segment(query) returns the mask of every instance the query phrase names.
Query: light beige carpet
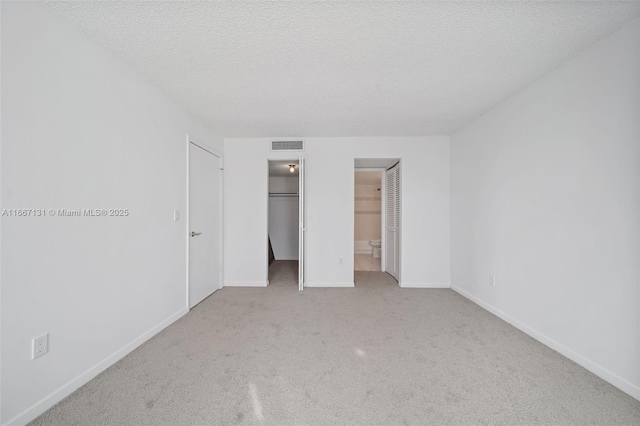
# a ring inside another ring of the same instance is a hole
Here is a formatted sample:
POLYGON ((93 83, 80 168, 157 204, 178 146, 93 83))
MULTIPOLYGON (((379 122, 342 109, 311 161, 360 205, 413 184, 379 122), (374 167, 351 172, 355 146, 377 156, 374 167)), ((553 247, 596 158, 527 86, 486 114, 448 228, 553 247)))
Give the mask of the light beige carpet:
POLYGON ((272 267, 269 288, 223 288, 182 318, 33 422, 37 425, 104 425, 108 424, 191 425, 262 424, 266 425, 453 424, 640 424, 640 402, 634 399, 448 289, 437 290, 399 289, 393 279, 381 272, 356 273, 356 289, 308 289, 299 294, 295 262, 276 262, 272 267))

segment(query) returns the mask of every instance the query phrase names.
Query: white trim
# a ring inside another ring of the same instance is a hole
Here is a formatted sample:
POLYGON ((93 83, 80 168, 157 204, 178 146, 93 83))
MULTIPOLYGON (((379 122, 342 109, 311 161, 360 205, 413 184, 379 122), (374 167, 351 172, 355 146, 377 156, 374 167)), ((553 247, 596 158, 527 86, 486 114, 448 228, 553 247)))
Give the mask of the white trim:
POLYGON ((219 234, 220 238, 220 246, 219 285, 219 289, 224 288, 224 251, 224 219, 225 215, 224 208, 224 158, 219 156, 220 160, 220 176, 219 182, 220 210, 220 230, 219 234))
MULTIPOLYGON (((403 213, 404 215, 403 198, 403 189, 404 171, 402 165, 402 158, 399 158, 397 163, 394 167, 398 166, 398 171, 400 174, 398 188, 399 207, 400 213, 399 211, 400 218, 398 226, 399 253, 398 255, 399 259, 398 270, 398 285, 402 287, 403 283, 403 278, 402 274, 403 268, 402 266, 403 262, 403 226, 404 220, 403 213)), ((405 287, 407 286, 405 283, 405 287)))
MULTIPOLYGON (((271 159, 267 159, 266 166, 266 172, 267 176, 266 183, 266 190, 264 191, 266 198, 266 205, 265 228, 266 229, 265 236, 265 245, 266 255, 264 258, 266 263, 265 270, 265 280, 267 287, 269 284, 269 270, 270 266, 269 257, 269 247, 270 243, 269 228, 270 215, 269 217, 270 207, 270 203, 271 203, 269 195, 270 189, 270 178, 271 176, 269 168, 271 159)), ((230 284, 233 286, 246 286, 241 284, 237 285, 230 284)), ((270 141, 270 148, 273 141, 270 141)), ((275 259, 275 251, 274 253, 274 261, 275 259)), ((245 285, 248 286, 255 286, 253 285, 245 285)), ((273 247, 270 248, 273 250, 273 247)))
POLYGON ((591 361, 552 339, 528 326, 469 293, 455 286, 451 286, 451 289, 523 332, 593 373, 633 397, 640 400, 640 387, 633 384, 591 361))
POLYGON ((305 177, 306 171, 305 158, 301 156, 298 161, 299 166, 298 185, 298 207, 299 212, 298 227, 298 245, 299 243, 298 252, 298 290, 303 292, 305 284, 305 229, 306 225, 305 204, 305 177))
POLYGON ((381 229, 381 266, 380 268, 382 272, 386 272, 386 243, 387 245, 386 236, 386 208, 387 210, 386 201, 386 195, 387 190, 386 183, 386 168, 382 168, 381 199, 381 221, 380 225, 381 229))
POLYGON ((183 316, 189 312, 188 308, 184 307, 175 313, 111 355, 99 362, 93 366, 33 405, 13 418, 7 421, 4 425, 25 425, 68 396, 134 350, 138 347, 183 316))
POLYGON ((209 147, 209 146, 198 139, 187 133, 187 137, 188 141, 192 143, 202 149, 220 158, 221 162, 220 167, 223 168, 222 157, 223 159, 223 153, 217 149, 215 148, 209 147))
POLYGON ((225 287, 267 287, 268 283, 268 281, 225 281, 224 286, 225 287))
MULTIPOLYGON (((354 231, 355 229, 355 174, 359 172, 379 172, 381 179, 381 202, 380 206, 381 210, 380 228, 381 234, 380 240, 381 244, 381 255, 380 259, 381 265, 380 270, 385 273, 386 269, 386 237, 385 233, 386 215, 386 167, 372 168, 359 168, 355 167, 355 161, 359 158, 354 158, 354 202, 352 215, 354 223, 354 231)), ((354 249, 354 254, 373 254, 373 248, 366 250, 367 251, 354 249)), ((355 246, 355 239, 354 237, 354 248, 355 246)))
POLYGON ((310 287, 333 288, 351 288, 356 286, 353 282, 305 282, 305 287, 310 287))
POLYGON ((418 282, 408 283, 404 282, 400 282, 399 286, 402 288, 419 288, 434 289, 451 288, 450 283, 427 282, 427 283, 418 282))
POLYGON ((190 239, 189 235, 190 223, 190 150, 190 136, 188 133, 186 136, 186 195, 185 220, 185 226, 184 231, 186 247, 186 258, 185 291, 185 305, 188 311, 189 309, 189 301, 190 279, 190 239))

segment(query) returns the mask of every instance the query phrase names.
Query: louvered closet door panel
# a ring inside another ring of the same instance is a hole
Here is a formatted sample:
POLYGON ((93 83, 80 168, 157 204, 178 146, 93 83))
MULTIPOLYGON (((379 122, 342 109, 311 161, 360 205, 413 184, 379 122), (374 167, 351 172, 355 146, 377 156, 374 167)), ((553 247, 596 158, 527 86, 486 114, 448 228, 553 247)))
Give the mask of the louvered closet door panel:
POLYGON ((395 258, 394 253, 394 232, 393 232, 395 220, 394 215, 394 189, 393 191, 394 183, 394 171, 390 170, 386 172, 386 185, 385 216, 386 214, 385 223, 385 249, 386 271, 393 276, 395 258))
POLYGON ((398 280, 399 275, 400 253, 399 229, 400 225, 400 171, 398 165, 386 171, 386 254, 385 258, 386 264, 386 271, 398 280))
POLYGON ((399 279, 400 251, 400 171, 399 166, 396 166, 394 176, 394 276, 398 281, 399 279))

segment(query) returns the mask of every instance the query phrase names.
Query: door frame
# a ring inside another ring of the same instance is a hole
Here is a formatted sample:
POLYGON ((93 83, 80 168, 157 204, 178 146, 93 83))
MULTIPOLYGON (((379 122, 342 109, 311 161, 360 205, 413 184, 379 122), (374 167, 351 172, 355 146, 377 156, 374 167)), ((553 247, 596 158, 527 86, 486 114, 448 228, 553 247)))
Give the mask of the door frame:
POLYGON ((190 170, 191 166, 190 155, 190 145, 192 144, 205 151, 219 158, 220 163, 219 178, 219 192, 220 214, 219 232, 220 238, 220 248, 219 289, 224 288, 224 192, 224 159, 221 152, 208 146, 189 134, 186 134, 186 201, 185 217, 186 269, 186 286, 185 303, 188 310, 190 310, 189 294, 190 290, 190 196, 190 170))

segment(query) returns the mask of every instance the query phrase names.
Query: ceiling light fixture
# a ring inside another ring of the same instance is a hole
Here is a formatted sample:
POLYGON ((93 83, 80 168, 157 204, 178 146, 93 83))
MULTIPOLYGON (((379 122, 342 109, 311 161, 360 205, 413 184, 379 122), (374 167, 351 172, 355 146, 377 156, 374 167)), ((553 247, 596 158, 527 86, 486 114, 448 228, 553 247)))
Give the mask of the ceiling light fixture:
POLYGON ((295 171, 295 165, 289 165, 289 169, 291 173, 294 173, 295 171))

